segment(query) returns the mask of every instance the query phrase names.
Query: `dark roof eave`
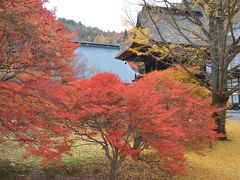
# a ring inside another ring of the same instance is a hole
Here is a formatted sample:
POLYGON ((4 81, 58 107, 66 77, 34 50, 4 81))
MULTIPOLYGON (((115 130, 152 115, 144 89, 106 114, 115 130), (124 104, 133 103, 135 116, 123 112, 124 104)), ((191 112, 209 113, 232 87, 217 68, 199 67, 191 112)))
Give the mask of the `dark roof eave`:
MULTIPOLYGON (((123 50, 116 55, 115 58, 120 60, 127 61, 136 61, 136 59, 138 59, 137 62, 138 61, 140 60, 136 57, 140 57, 138 55, 129 50, 129 48, 132 48, 140 46, 140 45, 134 42, 130 44, 129 47, 124 50, 123 50)), ((179 44, 177 45, 188 47, 193 45, 179 44)), ((194 47, 204 47, 201 45, 197 45, 194 47)), ((160 46, 162 42, 159 42, 159 44, 160 46)), ((169 44, 171 44, 170 42, 169 44)))
POLYGON ((120 49, 120 45, 118 44, 103 43, 95 42, 84 41, 76 40, 71 41, 75 43, 80 43, 81 46, 98 46, 108 48, 115 48, 120 49))
POLYGON ((120 51, 115 57, 117 59, 125 61, 126 60, 130 57, 135 55, 136 57, 136 54, 129 50, 129 48, 133 48, 139 46, 137 43, 133 42, 132 43, 128 45, 128 47, 124 50, 120 51))

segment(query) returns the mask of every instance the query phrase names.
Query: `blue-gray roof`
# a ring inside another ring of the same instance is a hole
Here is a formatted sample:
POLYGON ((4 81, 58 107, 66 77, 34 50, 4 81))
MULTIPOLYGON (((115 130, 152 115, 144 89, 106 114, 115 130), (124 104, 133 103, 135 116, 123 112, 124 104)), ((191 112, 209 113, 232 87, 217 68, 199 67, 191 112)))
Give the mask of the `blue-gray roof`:
MULTIPOLYGON (((119 52, 120 50, 120 46, 115 44, 107 44, 94 42, 78 41, 74 41, 72 42, 80 43, 80 47, 76 49, 76 53, 80 59, 81 60, 83 60, 87 62, 88 67, 92 67, 96 68, 98 72, 111 72, 117 74, 123 81, 128 82, 132 82, 132 80, 134 80, 136 72, 131 69, 127 62, 117 60, 115 57, 119 52)), ((76 63, 79 60, 77 59, 76 63)), ((80 60, 79 63, 81 63, 80 60)))

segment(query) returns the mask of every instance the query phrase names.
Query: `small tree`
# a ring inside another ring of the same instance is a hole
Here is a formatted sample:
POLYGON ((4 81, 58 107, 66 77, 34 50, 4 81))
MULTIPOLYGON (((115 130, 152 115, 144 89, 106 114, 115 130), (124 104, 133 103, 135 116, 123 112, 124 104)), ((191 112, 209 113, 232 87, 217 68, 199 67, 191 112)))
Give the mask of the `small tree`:
MULTIPOLYGON (((57 141, 46 136, 49 140, 45 142, 41 135, 38 143, 32 142, 30 151, 33 155, 40 156, 45 156, 46 160, 53 160, 50 155, 54 154, 57 160, 61 160, 61 154, 68 152, 71 145, 74 141, 70 135, 75 135, 73 138, 97 144, 101 146, 110 164, 110 179, 116 179, 118 175, 121 165, 128 155, 136 159, 140 159, 141 152, 147 147, 152 147, 158 150, 162 157, 164 162, 164 168, 173 174, 181 174, 185 173, 184 161, 185 163, 184 153, 185 147, 194 147, 198 151, 205 142, 211 143, 217 137, 213 129, 216 128, 215 123, 211 115, 215 108, 211 107, 209 100, 204 100, 198 97, 194 94, 198 85, 193 85, 185 84, 179 81, 174 81, 164 72, 155 72, 132 84, 126 85, 119 80, 115 75, 109 74, 99 74, 91 79, 75 81, 65 85, 58 85, 57 90, 52 87, 50 92, 48 88, 41 87, 41 89, 46 89, 45 93, 50 95, 53 108, 48 104, 48 110, 43 117, 40 113, 40 117, 46 118, 47 129, 48 135, 54 135, 55 137, 61 137, 64 141, 57 141)), ((32 133, 38 136, 31 128, 32 133)))

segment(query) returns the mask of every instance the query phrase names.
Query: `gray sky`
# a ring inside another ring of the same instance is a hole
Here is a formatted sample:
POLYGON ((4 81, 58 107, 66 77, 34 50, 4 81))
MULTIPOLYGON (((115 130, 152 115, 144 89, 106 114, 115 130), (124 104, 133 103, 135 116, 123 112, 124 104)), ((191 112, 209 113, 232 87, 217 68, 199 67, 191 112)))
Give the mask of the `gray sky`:
POLYGON ((97 27, 101 29, 106 31, 108 30, 112 31, 114 30, 118 32, 123 30, 127 28, 124 24, 124 18, 126 21, 126 9, 134 18, 138 10, 139 12, 139 7, 135 6, 142 0, 49 0, 50 2, 45 6, 51 9, 56 7, 56 13, 57 17, 63 17, 68 19, 72 19, 76 21, 81 21, 84 25, 93 27, 97 27))

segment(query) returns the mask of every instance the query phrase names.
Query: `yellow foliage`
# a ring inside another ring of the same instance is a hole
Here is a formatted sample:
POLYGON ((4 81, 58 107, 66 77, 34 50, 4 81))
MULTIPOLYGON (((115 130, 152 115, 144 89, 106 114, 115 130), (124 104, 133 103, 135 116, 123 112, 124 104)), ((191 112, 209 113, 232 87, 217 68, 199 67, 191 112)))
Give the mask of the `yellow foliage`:
POLYGON ((153 43, 151 39, 151 35, 149 29, 135 28, 134 27, 131 31, 127 41, 130 42, 134 42, 138 44, 139 44, 139 46, 134 48, 127 49, 134 53, 138 56, 144 56, 153 55, 157 57, 157 59, 162 60, 167 57, 167 59, 171 58, 178 60, 176 61, 181 60, 181 62, 186 64, 191 67, 195 66, 199 66, 202 65, 205 59, 204 56, 204 52, 206 52, 206 48, 204 47, 199 47, 183 46, 175 44, 165 45, 161 45, 153 43), (176 57, 180 58, 176 59, 176 57))
POLYGON ((135 28, 131 29, 128 37, 128 41, 131 42, 136 42, 138 44, 144 45, 148 45, 149 43, 149 38, 151 37, 149 29, 138 28, 135 28))
MULTIPOLYGON (((170 68, 166 69, 164 74, 168 77, 167 78, 174 80, 181 81, 184 83, 197 84, 199 84, 199 82, 194 79, 184 70, 179 66, 177 66, 170 68)), ((193 93, 197 96, 197 97, 203 99, 201 98, 206 98, 211 96, 210 92, 205 88, 199 85, 196 89, 195 88, 193 93)), ((194 74, 196 74, 200 73, 200 70, 196 68, 193 68, 189 70, 194 74)))
POLYGON ((187 163, 188 175, 185 177, 181 177, 175 178, 181 180, 216 180, 214 179, 221 180, 240 180, 240 158, 239 154, 240 150, 240 121, 234 121, 228 120, 226 125, 228 134, 228 136, 231 141, 222 142, 218 142, 218 144, 208 151, 204 156, 195 154, 191 152, 187 153, 187 163))

